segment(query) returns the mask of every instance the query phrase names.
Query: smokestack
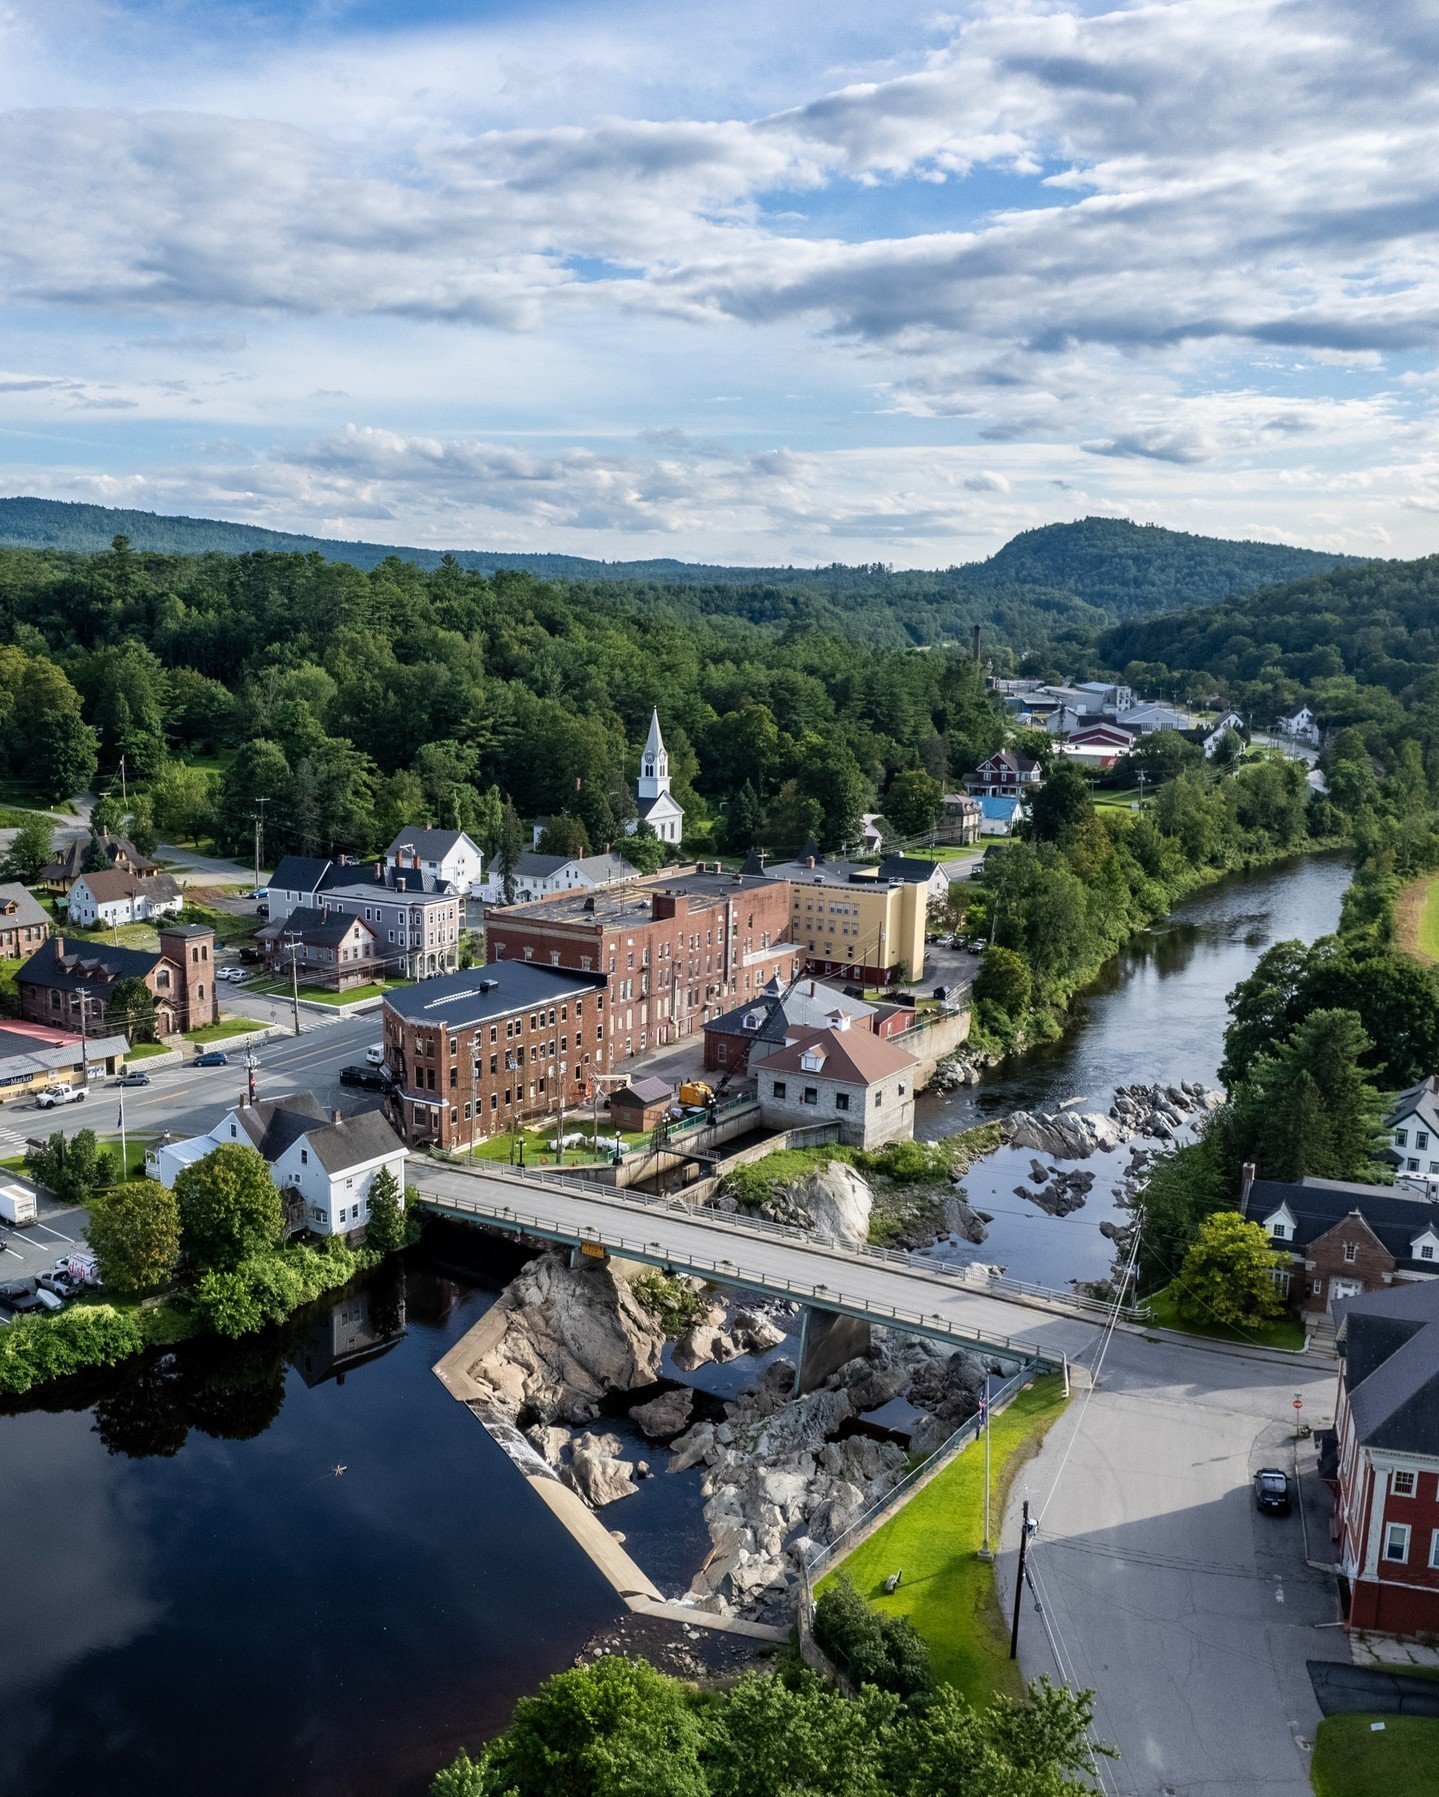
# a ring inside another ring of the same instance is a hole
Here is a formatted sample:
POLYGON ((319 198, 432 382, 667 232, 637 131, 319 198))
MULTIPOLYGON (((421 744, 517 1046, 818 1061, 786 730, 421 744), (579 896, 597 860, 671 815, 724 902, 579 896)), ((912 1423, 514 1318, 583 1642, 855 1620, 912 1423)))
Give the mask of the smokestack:
POLYGON ((1243 1213, 1256 1176, 1256 1165, 1252 1162, 1245 1162, 1242 1167, 1241 1178, 1240 1208, 1243 1213))
POLYGON ((972 659, 977 664, 981 657, 981 631, 980 626, 977 621, 972 628, 972 659))

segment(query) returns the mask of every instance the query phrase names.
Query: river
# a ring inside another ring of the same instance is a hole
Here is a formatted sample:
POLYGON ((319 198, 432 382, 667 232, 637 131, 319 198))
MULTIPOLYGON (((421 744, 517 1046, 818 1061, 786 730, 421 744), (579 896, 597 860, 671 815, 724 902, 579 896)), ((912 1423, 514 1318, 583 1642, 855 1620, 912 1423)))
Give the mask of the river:
MULTIPOLYGON (((110 1797, 288 1797, 420 1797, 434 1769, 502 1724, 514 1702, 619 1615, 613 1595, 475 1418, 432 1376, 433 1363, 478 1319, 519 1264, 512 1250, 479 1235, 440 1226, 397 1268, 253 1343, 189 1345, 158 1362, 125 1368, 0 1416, 0 1797, 57 1797, 98 1782, 110 1797)), ((1107 967, 1063 1041, 996 1072, 981 1088, 921 1103, 921 1134, 943 1135, 994 1113, 1078 1097, 1103 1110, 1116 1083, 1215 1077, 1226 994, 1272 941, 1332 930, 1348 874, 1341 860, 1317 858, 1229 881, 1193 899, 1107 967)), ((1018 1179, 1004 1152, 968 1176, 971 1199, 994 1216, 990 1239, 975 1255, 1052 1282, 1104 1272, 1109 1246, 1095 1226, 1108 1209, 1100 1183, 1086 1208, 1053 1220, 1005 1193, 1018 1179)), ((612 1513, 636 1558, 664 1589, 681 1590, 707 1547, 697 1471, 652 1479, 612 1513)), ((695 1382, 720 1392, 745 1369, 737 1362, 695 1382)), ((636 1456, 644 1451, 621 1417, 613 1421, 636 1456)))
MULTIPOLYGON (((986 1073, 982 1085, 918 1101, 916 1134, 930 1141, 1017 1109, 1052 1110, 1073 1099, 1079 1109, 1107 1111, 1118 1085, 1196 1080, 1215 1085, 1230 992, 1274 942, 1292 938, 1309 941, 1334 930, 1351 871, 1346 856, 1322 855, 1281 863, 1206 887, 1140 936, 1108 963, 1074 1007, 1073 1020, 1063 1037, 986 1073)), ((953 1248, 955 1258, 1001 1264, 1014 1277, 1052 1285, 1106 1275, 1113 1251, 1097 1225, 1122 1218, 1112 1202, 1113 1187, 1129 1153, 1123 1148, 1086 1163, 1100 1174, 1087 1204, 1063 1217, 1051 1217, 1014 1193, 1034 1158, 1028 1150, 1005 1149, 972 1168, 963 1183, 971 1204, 992 1218, 985 1244, 953 1248)))

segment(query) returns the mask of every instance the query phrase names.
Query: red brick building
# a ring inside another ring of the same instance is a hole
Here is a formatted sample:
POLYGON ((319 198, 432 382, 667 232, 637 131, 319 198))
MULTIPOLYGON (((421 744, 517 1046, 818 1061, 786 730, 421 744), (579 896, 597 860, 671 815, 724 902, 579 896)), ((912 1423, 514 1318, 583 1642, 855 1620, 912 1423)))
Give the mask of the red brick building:
POLYGON ((461 1149, 531 1119, 589 1106, 594 1098, 593 1074, 608 1071, 614 1050, 607 1019, 606 975, 577 973, 518 960, 441 976, 386 994, 382 1011, 382 1040, 392 1087, 386 1103, 389 1117, 407 1143, 461 1149))
POLYGON ((707 1021, 762 990, 774 974, 786 982, 793 976, 798 950, 790 938, 790 888, 784 880, 695 869, 677 871, 592 892, 567 892, 520 906, 491 910, 486 918, 487 948, 492 963, 520 962, 606 975, 615 1061, 700 1032, 707 1021))
POLYGON ((1254 1179, 1252 1167, 1246 1167, 1240 1207, 1244 1216, 1265 1228, 1274 1249, 1289 1258, 1275 1278, 1300 1313, 1315 1316, 1339 1301, 1406 1281, 1439 1276, 1439 1200, 1426 1188, 1400 1185, 1378 1186, 1308 1177, 1295 1183, 1254 1179))
POLYGON ((92 1036, 107 1034, 107 997, 117 981, 140 978, 155 999, 156 1035, 169 1036, 217 1021, 213 930, 199 925, 168 924, 160 928, 158 953, 73 937, 53 936, 20 968, 16 982, 22 1017, 92 1036))
POLYGON ((1403 1635, 1439 1633, 1439 1281, 1424 1281, 1342 1301, 1337 1318, 1340 1365, 1334 1434, 1321 1442, 1321 1466, 1335 1494, 1333 1527, 1338 1559, 1350 1591, 1349 1627, 1403 1635))
POLYGON ((23 885, 16 883, 0 884, 0 959, 17 959, 27 957, 42 945, 51 935, 50 917, 23 885))

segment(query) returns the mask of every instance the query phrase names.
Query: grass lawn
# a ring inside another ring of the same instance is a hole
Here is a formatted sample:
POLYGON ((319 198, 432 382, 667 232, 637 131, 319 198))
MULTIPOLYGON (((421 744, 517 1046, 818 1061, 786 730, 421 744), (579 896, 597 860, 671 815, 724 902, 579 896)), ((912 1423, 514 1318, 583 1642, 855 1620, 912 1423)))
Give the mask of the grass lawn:
POLYGON ((131 1046, 124 1058, 126 1062, 134 1062, 172 1051, 163 1044, 159 1043, 139 1043, 131 1046))
POLYGON ((1328 1717, 1318 1726, 1310 1778, 1318 1797, 1430 1797, 1439 1784, 1439 1719, 1355 1713, 1328 1717), (1383 1721, 1383 1732, 1375 1732, 1370 1724, 1383 1721))
POLYGON ((1305 1329, 1298 1318, 1288 1314, 1253 1330, 1240 1331, 1218 1323, 1205 1328, 1180 1319, 1170 1287, 1166 1287, 1149 1297, 1150 1320, 1155 1326, 1210 1339, 1295 1351, 1303 1349, 1305 1329))
POLYGON ((1430 874, 1411 883, 1400 892, 1396 905, 1396 935, 1398 944, 1403 950, 1422 962, 1431 963, 1439 961, 1439 875, 1430 874))
POLYGON ((16 996, 16 977, 19 969, 23 964, 23 959, 7 959, 0 959, 0 1015, 18 1012, 18 1002, 16 996))
POLYGON ((185 1033, 184 1039, 199 1044, 218 1042, 233 1037, 250 1034, 267 1026, 260 1020, 222 1015, 218 1022, 185 1033))
MULTIPOLYGON (((609 1149, 603 1147, 598 1155, 590 1145, 567 1147, 562 1163, 555 1159, 555 1150, 548 1146, 556 1131, 552 1123, 543 1128, 504 1132, 476 1145, 473 1151, 473 1159, 510 1164, 515 1146, 523 1138, 526 1166, 561 1165, 577 1166, 608 1157, 609 1149)), ((652 1132, 620 1132, 624 1149, 628 1151, 647 1142, 652 1132)), ((590 1136, 592 1125, 567 1118, 565 1134, 583 1131, 590 1136)), ((604 1140, 613 1140, 612 1134, 602 1123, 599 1133, 604 1140)))
MULTIPOLYGON (((970 1444, 881 1527, 826 1575, 820 1586, 842 1571, 862 1596, 884 1613, 907 1616, 928 1644, 936 1676, 957 1687, 972 1704, 982 1705, 998 1694, 1019 1695, 1023 1686, 1016 1665, 1008 1660, 1008 1630, 996 1596, 993 1568, 975 1558, 983 1538, 983 1442, 970 1444), (884 1580, 898 1568, 904 1579, 894 1595, 884 1594, 884 1580)), ((1035 1452, 1064 1407, 1062 1378, 1051 1374, 1037 1381, 992 1421, 992 1535, 997 1535, 1007 1491, 1016 1473, 1035 1452)))
MULTIPOLYGON (((336 1006, 346 1005, 381 996, 386 992, 414 983, 407 980, 384 980, 353 987, 337 992, 310 986, 300 986, 299 995, 302 1000, 336 1006)), ((283 984, 281 990, 282 997, 284 992, 283 984)))

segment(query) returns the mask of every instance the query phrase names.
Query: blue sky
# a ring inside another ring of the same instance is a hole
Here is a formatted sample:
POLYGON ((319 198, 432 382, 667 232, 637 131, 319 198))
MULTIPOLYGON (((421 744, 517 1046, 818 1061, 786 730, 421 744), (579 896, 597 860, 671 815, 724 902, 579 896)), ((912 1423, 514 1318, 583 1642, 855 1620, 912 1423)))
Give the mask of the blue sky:
POLYGON ((1439 24, 1422 0, 1182 0, 1121 7, 996 0, 938 10, 913 4, 542 0, 201 4, 196 0, 12 0, 0 18, 0 488, 406 542, 769 563, 875 559, 938 566, 987 554, 1020 528, 1091 512, 1367 553, 1419 555, 1437 547, 1439 477, 1434 430, 1439 24))

